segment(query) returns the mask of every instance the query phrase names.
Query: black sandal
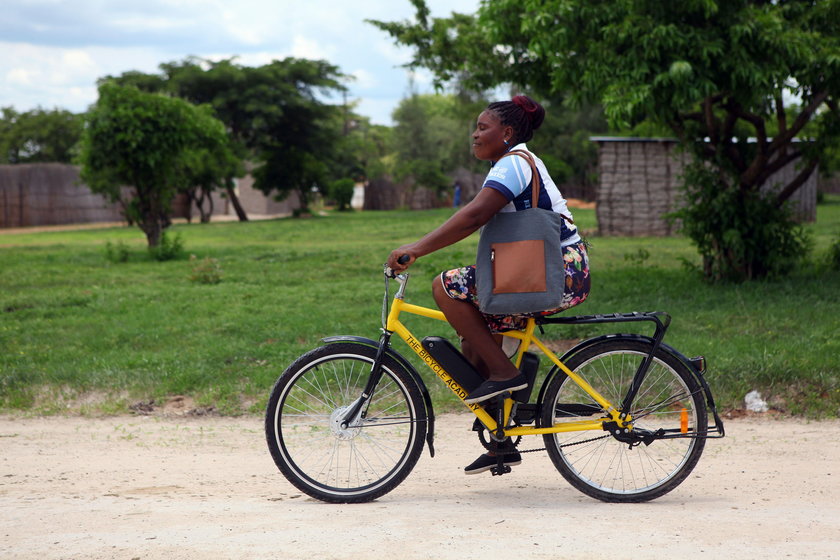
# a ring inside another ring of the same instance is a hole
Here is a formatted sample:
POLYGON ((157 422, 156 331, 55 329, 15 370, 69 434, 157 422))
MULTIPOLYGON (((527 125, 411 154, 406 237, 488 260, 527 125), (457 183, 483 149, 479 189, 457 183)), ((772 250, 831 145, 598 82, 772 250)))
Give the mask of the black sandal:
MULTIPOLYGON (((498 465, 498 457, 487 454, 482 454, 472 463, 464 469, 465 474, 469 475, 478 474, 489 470, 498 465)), ((522 461, 519 453, 515 452, 513 453, 508 453, 503 456, 503 464, 508 467, 513 466, 520 465, 522 461)))
POLYGON ((527 378, 521 373, 513 378, 508 380, 498 381, 486 380, 474 390, 470 392, 464 402, 470 404, 481 402, 506 392, 512 392, 528 387, 527 378))

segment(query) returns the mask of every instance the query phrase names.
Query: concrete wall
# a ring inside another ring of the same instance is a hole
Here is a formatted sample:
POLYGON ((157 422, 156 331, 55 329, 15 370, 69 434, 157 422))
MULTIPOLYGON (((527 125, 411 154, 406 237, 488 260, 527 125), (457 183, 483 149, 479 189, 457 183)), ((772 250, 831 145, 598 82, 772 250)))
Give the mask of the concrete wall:
MULTIPOLYGON (((296 209, 300 207, 299 197, 296 192, 290 193, 288 197, 281 201, 276 200, 270 196, 266 196, 263 192, 253 188, 254 179, 250 174, 236 180, 236 188, 238 197, 243 208, 249 216, 256 218, 263 216, 281 216, 290 215, 296 209)), ((227 215, 236 215, 232 205, 228 203, 226 210, 227 215)))
POLYGON ((455 181, 459 182, 462 189, 461 206, 472 200, 481 188, 485 175, 474 173, 464 168, 459 168, 448 175, 451 180, 452 187, 444 194, 440 196, 425 187, 416 187, 408 180, 399 183, 393 182, 389 176, 372 180, 367 184, 364 190, 364 210, 390 210, 400 208, 408 208, 414 210, 437 208, 451 206, 453 202, 455 181))
MULTIPOLYGON (((93 193, 80 182, 78 167, 69 164, 43 163, 32 164, 0 165, 0 228, 124 221, 120 205, 108 201, 105 197, 93 193)), ((293 193, 283 201, 277 201, 253 188, 253 179, 250 175, 236 181, 239 200, 248 215, 254 218, 289 215, 300 206, 297 194, 293 193)), ((214 193, 214 216, 236 216, 233 207, 221 192, 214 193)), ((173 206, 173 217, 187 217, 189 213, 183 197, 176 197, 173 206)), ((199 216, 197 209, 192 209, 191 216, 195 221, 199 216)))
POLYGON ((93 193, 84 186, 79 184, 79 172, 77 166, 55 163, 35 164, 0 165, 0 228, 21 227, 75 223, 110 222, 123 220, 119 205, 111 203, 104 197, 93 193))
POLYGON ((831 177, 818 177, 818 189, 825 193, 840 194, 840 175, 836 175, 831 177))
MULTIPOLYGON (((688 155, 679 150, 677 141, 670 139, 613 138, 593 137, 599 148, 599 179, 596 211, 599 233, 603 235, 624 236, 663 236, 673 234, 675 229, 663 216, 677 207, 681 190, 681 173, 690 159, 688 155)), ((818 173, 816 171, 791 199, 799 218, 806 222, 816 220, 816 193, 818 173)), ((764 188, 779 188, 796 174, 795 161, 770 178, 764 188)))
POLYGON ((625 141, 597 140, 599 147, 599 180, 596 210, 599 233, 603 235, 645 235, 660 236, 673 234, 674 229, 662 216, 673 209, 678 190, 679 178, 687 158, 676 149, 676 143, 665 141, 625 141))

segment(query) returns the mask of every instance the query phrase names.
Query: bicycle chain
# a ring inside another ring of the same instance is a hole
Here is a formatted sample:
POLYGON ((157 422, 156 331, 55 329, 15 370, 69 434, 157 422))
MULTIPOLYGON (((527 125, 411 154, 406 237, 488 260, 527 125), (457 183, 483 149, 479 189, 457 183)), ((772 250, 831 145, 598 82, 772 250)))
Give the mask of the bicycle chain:
MULTIPOLYGON (((545 447, 541 448, 526 450, 499 450, 493 451, 498 455, 505 455, 517 453, 531 453, 545 451, 545 447)), ((569 447, 588 443, 610 437, 609 435, 600 436, 575 442, 560 445, 557 447, 562 448, 569 447)))

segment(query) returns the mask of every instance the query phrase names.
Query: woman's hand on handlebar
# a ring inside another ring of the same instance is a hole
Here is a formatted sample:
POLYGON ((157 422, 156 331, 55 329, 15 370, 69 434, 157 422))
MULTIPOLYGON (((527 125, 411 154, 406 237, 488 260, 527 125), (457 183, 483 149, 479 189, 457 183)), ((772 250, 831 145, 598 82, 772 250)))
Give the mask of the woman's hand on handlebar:
POLYGON ((396 273, 400 273, 407 269, 417 258, 416 254, 409 244, 394 250, 390 255, 387 262, 388 266, 396 273))

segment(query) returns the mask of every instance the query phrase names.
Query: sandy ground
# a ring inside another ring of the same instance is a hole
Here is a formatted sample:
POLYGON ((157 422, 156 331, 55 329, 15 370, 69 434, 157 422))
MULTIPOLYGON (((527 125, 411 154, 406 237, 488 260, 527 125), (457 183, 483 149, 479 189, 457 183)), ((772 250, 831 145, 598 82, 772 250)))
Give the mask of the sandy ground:
MULTIPOLYGON (((92 419, 59 417, 24 419, 0 416, 0 559, 250 559, 257 558, 308 559, 518 558, 587 559, 608 556, 653 559, 719 559, 840 558, 840 421, 815 422, 747 419, 728 420, 726 439, 710 441, 694 473, 674 492, 648 504, 604 504, 582 495, 563 481, 544 452, 530 454, 506 477, 464 476, 461 469, 480 452, 468 416, 439 416, 435 459, 426 452, 403 485, 374 503, 358 505, 329 505, 307 498, 287 483, 274 465, 265 446, 261 419, 126 417, 92 419)), ((522 447, 542 446, 526 441, 522 447)))

